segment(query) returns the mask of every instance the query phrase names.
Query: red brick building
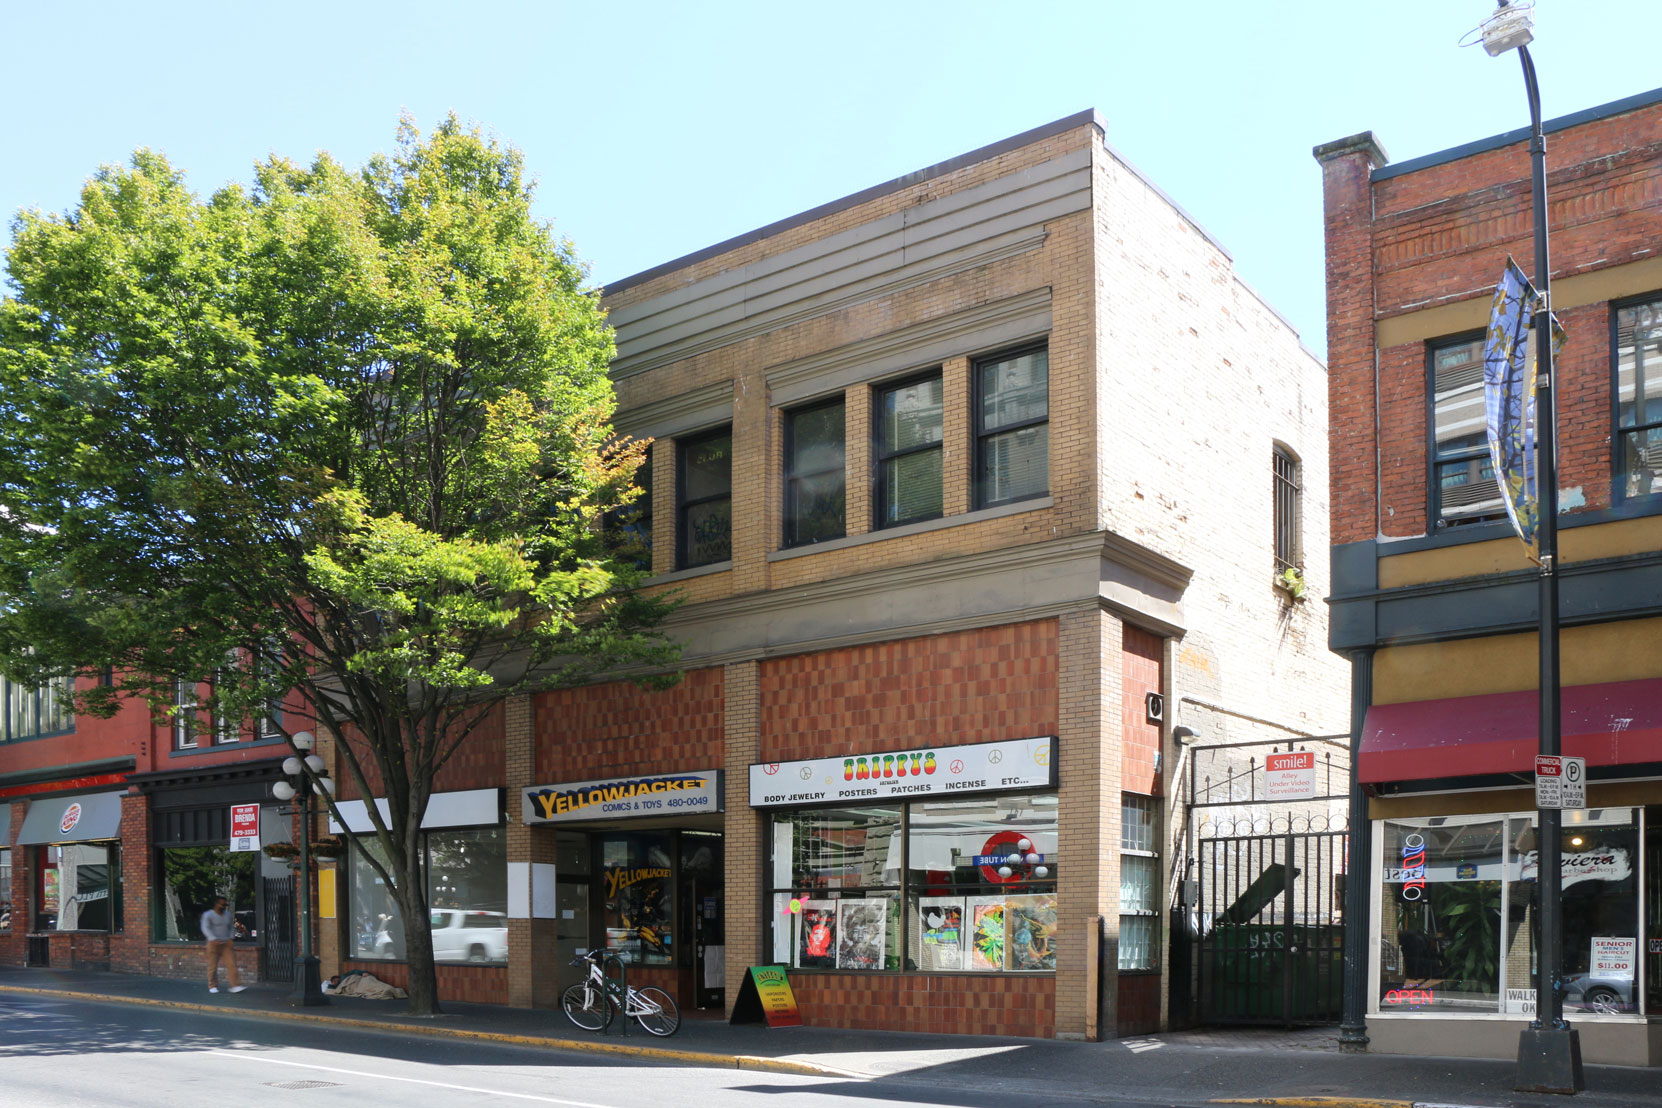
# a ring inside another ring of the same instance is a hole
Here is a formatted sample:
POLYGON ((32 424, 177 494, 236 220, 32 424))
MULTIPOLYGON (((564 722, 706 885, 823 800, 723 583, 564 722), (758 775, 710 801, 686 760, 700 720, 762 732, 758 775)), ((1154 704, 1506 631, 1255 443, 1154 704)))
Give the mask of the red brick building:
MULTIPOLYGON (((1509 254, 1533 269, 1531 190, 1526 130, 1392 165, 1371 133, 1320 146, 1326 212, 1333 583, 1331 645, 1352 661, 1355 762, 1369 817, 1355 836, 1370 862, 1366 982, 1356 982, 1372 1050, 1512 1056, 1533 1004, 1535 812, 1532 777, 1537 741, 1537 574, 1507 522, 1489 464, 1483 411, 1482 344, 1493 292, 1509 254), (1424 848, 1423 889, 1407 874, 1424 848)), ((1570 339, 1554 365, 1558 420, 1564 754, 1588 758, 1589 809, 1564 813, 1565 999, 1588 1060, 1649 1065, 1662 1060, 1662 900, 1658 896, 1662 753, 1662 269, 1662 90, 1557 119, 1546 126, 1553 307, 1570 339)))

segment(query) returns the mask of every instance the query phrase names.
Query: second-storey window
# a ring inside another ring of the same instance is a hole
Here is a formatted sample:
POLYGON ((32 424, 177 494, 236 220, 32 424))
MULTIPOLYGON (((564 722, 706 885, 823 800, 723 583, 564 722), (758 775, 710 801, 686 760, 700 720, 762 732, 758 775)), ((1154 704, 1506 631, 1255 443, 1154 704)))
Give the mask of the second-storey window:
POLYGON ((1616 468, 1618 495, 1622 499, 1662 494, 1662 296, 1619 308, 1615 312, 1615 344, 1614 365, 1617 425, 1616 468))
POLYGON ((39 687, 16 683, 0 676, 0 741, 7 742, 61 733, 74 728, 72 679, 53 680, 39 687))
POLYGON ((1043 348, 1000 355, 975 363, 976 409, 976 507, 986 507, 1041 496, 1048 492, 1048 352, 1043 348))
POLYGON ((939 372, 880 390, 876 396, 876 525, 880 528, 937 518, 943 510, 942 477, 943 407, 942 378, 939 372))
POLYGON ((787 548, 842 537, 845 533, 845 404, 841 398, 785 414, 785 514, 783 543, 787 548))
POLYGON ((1475 337, 1431 346, 1429 358, 1432 396, 1432 432, 1431 515, 1436 527, 1498 517, 1504 510, 1489 454, 1486 424, 1483 372, 1483 338, 1475 337))
POLYGON ((198 744, 198 714, 199 704, 196 681, 175 680, 173 718, 174 748, 179 749, 195 748, 198 744))
POLYGON ((726 561, 731 557, 732 450, 731 427, 724 427, 717 431, 680 441, 678 453, 679 470, 677 484, 678 568, 691 568, 726 561))
POLYGON ((1277 445, 1273 450, 1274 538, 1275 569, 1279 572, 1291 568, 1302 568, 1300 533, 1301 486, 1299 461, 1284 447, 1277 445))

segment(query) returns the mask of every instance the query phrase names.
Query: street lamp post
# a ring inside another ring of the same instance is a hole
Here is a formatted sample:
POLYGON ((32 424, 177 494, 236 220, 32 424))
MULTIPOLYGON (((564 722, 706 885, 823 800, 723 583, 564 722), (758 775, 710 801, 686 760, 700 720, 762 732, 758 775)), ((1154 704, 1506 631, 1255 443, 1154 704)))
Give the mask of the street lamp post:
POLYGON ((296 964, 296 997, 304 1007, 329 1004, 329 998, 321 992, 319 961, 312 950, 310 877, 311 797, 314 793, 320 796, 333 794, 334 786, 322 758, 310 752, 314 744, 314 737, 308 732, 299 732, 292 737, 293 747, 302 755, 287 757, 282 765, 283 779, 272 784, 273 795, 280 801, 298 800, 297 807, 302 827, 299 849, 299 909, 301 949, 296 964))
MULTIPOLYGON (((1536 72, 1527 45, 1532 39, 1529 7, 1499 0, 1499 6, 1482 27, 1484 47, 1492 57, 1516 48, 1520 57, 1531 116, 1531 139, 1534 275, 1541 299, 1535 314, 1537 492, 1539 683, 1539 752, 1543 757, 1561 754, 1559 623, 1559 580, 1556 570, 1558 509, 1552 328, 1545 144, 1536 72)), ((1560 975, 1562 932, 1561 811, 1556 808, 1537 808, 1538 951, 1535 976, 1536 1016, 1519 1036, 1517 1090, 1573 1094, 1585 1088, 1578 1032, 1564 1019, 1560 975)))

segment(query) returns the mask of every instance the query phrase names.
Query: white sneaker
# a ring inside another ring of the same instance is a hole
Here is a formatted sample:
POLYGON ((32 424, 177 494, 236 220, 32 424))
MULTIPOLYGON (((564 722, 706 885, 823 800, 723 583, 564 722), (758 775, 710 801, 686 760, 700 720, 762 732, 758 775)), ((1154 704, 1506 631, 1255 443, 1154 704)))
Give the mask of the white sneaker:
POLYGON ((208 990, 210 993, 217 994, 221 990, 216 986, 209 986, 208 990))
POLYGON ((239 986, 233 986, 228 990, 233 994, 242 992, 247 987, 238 985, 239 986))

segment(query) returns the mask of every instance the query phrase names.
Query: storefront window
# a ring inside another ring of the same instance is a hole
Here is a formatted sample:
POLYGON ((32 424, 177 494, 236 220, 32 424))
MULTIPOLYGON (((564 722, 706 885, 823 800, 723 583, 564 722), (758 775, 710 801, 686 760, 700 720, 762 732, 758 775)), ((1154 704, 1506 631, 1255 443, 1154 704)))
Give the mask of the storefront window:
POLYGON ((161 891, 155 940, 159 942, 202 941, 199 923, 202 913, 211 908, 216 897, 225 897, 235 922, 235 940, 252 941, 257 934, 255 886, 258 852, 233 852, 218 846, 169 847, 159 850, 161 891))
POLYGON ((119 847, 117 843, 73 843, 38 848, 37 930, 113 931, 121 929, 119 847))
MULTIPOLYGON (((423 856, 434 956, 440 962, 504 962, 507 957, 507 871, 505 830, 498 827, 468 830, 434 830, 423 833, 423 856)), ((376 837, 367 835, 354 840, 347 869, 349 910, 347 923, 349 958, 403 960, 407 951, 401 914, 384 880, 371 863, 370 856, 384 860, 385 856, 376 837)))
MULTIPOLYGON (((1509 816, 1435 817, 1384 822, 1380 920, 1380 1011, 1465 1011, 1533 1015, 1535 1004, 1533 977, 1537 957, 1538 863, 1536 818, 1532 813, 1509 816)), ((1588 1013, 1636 1010, 1635 976, 1638 954, 1637 827, 1631 809, 1594 809, 1565 813, 1562 842, 1564 1003, 1567 1010, 1588 1013)))
POLYGON ((669 833, 609 834, 600 839, 604 925, 606 930, 606 950, 626 962, 651 965, 673 964, 673 891, 669 833))
POLYGON ((0 848, 0 931, 9 931, 11 927, 12 906, 11 899, 12 863, 12 852, 10 848, 0 848))
POLYGON ((773 957, 804 970, 1054 971, 1057 936, 1055 878, 1057 844, 1055 795, 978 797, 887 806, 779 813, 773 822, 773 957))

